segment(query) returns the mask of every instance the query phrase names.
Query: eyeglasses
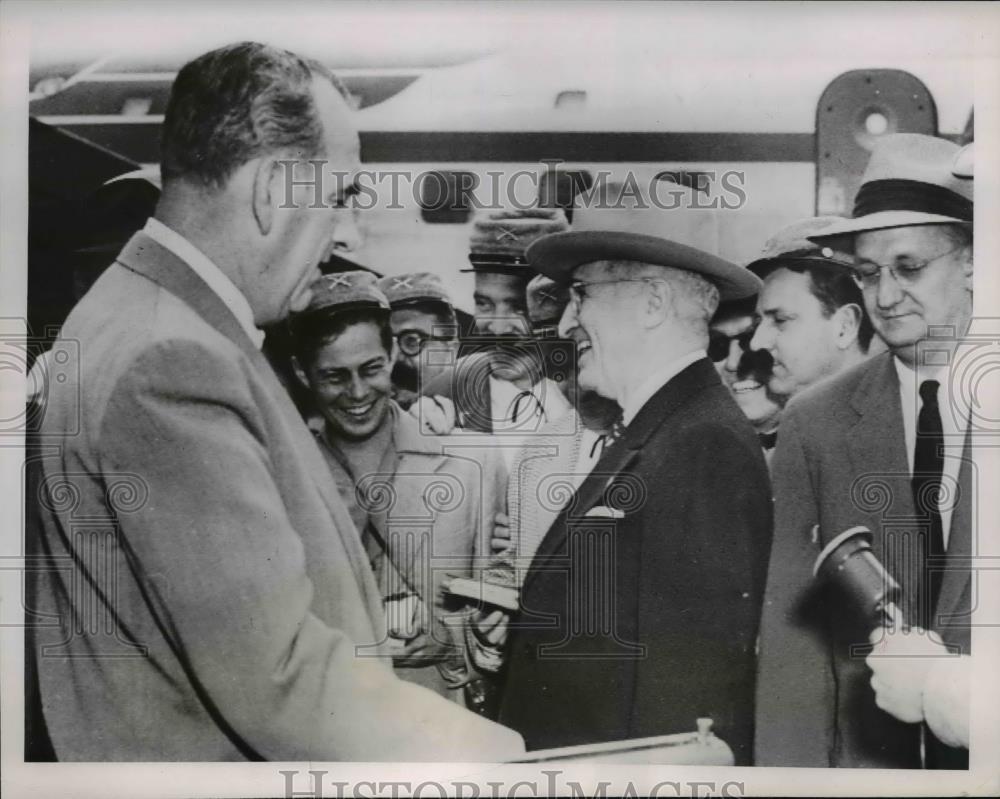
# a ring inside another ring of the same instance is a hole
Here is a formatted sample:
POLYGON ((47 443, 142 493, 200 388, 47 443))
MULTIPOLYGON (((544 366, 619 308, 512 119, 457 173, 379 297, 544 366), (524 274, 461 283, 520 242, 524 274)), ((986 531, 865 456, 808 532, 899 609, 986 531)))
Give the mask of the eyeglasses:
POLYGON ((612 285, 622 283, 646 283, 663 281, 663 278, 649 277, 642 278, 622 279, 589 282, 581 281, 574 281, 569 284, 570 295, 572 300, 579 306, 584 299, 588 297, 587 290, 593 287, 612 285))
POLYGON ((424 349, 428 341, 452 342, 454 337, 428 335, 419 331, 413 330, 409 330, 398 334, 395 338, 401 352, 405 355, 412 357, 418 356, 424 349))
POLYGON ((852 270, 852 275, 857 285, 862 289, 870 289, 876 287, 880 281, 882 270, 886 269, 901 286, 912 286, 918 281, 924 269, 932 263, 952 254, 967 246, 963 244, 929 259, 923 261, 894 265, 884 265, 866 261, 854 264, 852 270))
POLYGON ((720 331, 714 330, 709 330, 709 343, 707 352, 710 359, 716 363, 724 361, 729 357, 731 341, 735 340, 739 343, 742 353, 750 350, 750 343, 756 330, 756 323, 751 328, 736 336, 731 337, 720 331))

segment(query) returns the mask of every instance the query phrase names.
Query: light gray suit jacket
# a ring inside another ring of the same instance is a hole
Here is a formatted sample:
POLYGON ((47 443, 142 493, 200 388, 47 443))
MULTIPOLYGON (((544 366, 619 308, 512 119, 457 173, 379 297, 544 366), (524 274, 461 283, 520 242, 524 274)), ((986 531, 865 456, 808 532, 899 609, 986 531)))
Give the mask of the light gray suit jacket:
POLYGON ((433 760, 505 758, 520 749, 515 735, 419 687, 396 679, 387 660, 381 599, 360 541, 315 443, 271 369, 226 307, 189 267, 151 239, 139 232, 71 314, 61 336, 79 341, 79 378, 53 385, 41 437, 57 449, 42 461, 42 545, 47 567, 37 575, 39 623, 34 635, 43 708, 57 757, 67 760, 433 760))
MULTIPOLYGON (((850 647, 867 643, 867 631, 833 595, 813 589, 812 566, 825 543, 854 525, 866 525, 873 534, 873 552, 902 586, 907 600, 903 611, 914 622, 920 582, 906 560, 928 527, 916 514, 904 436, 898 378, 889 353, 883 353, 795 398, 783 414, 772 470, 775 498, 775 528, 760 635, 755 764, 773 766, 919 767, 917 725, 901 723, 876 707, 863 652, 850 647)), ((952 518, 945 570, 933 628, 966 655, 970 650, 971 577, 970 557, 975 554, 973 520, 975 471, 966 442, 946 442, 945 457, 960 458, 957 504, 952 518)))

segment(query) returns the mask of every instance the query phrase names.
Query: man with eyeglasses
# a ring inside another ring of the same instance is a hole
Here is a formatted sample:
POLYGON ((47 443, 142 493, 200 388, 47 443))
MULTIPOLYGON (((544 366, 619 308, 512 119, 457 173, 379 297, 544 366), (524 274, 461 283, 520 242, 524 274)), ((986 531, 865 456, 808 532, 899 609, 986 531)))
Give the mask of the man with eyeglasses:
POLYGON ((454 363, 458 346, 458 322, 451 298, 440 277, 430 272, 416 272, 382 278, 377 284, 389 300, 391 309, 390 324, 396 344, 396 356, 392 371, 393 399, 406 411, 419 396, 421 384, 431 381, 454 363))
POLYGON ((761 284, 751 272, 712 254, 718 242, 717 215, 699 206, 692 190, 677 186, 676 203, 623 193, 607 183, 574 212, 574 231, 547 236, 529 247, 529 262, 542 274, 569 285, 572 297, 561 319, 559 334, 576 342, 579 385, 616 401, 624 413, 610 444, 577 486, 566 473, 542 474, 533 489, 541 499, 552 495, 563 503, 536 550, 523 578, 520 613, 511 618, 500 720, 521 733, 530 749, 676 733, 692 729, 699 717, 712 717, 717 734, 731 746, 737 765, 750 763, 757 628, 771 526, 771 495, 766 465, 753 431, 706 356, 709 322, 719 301, 753 296, 761 284))
POLYGON ((756 296, 721 304, 712 320, 709 331, 708 356, 739 407, 755 430, 766 459, 769 463, 776 442, 777 430, 783 403, 771 393, 768 387, 773 362, 769 352, 751 349, 750 344, 757 326, 756 309, 756 296))
POLYGON ((968 410, 955 401, 948 370, 969 328, 972 311, 972 183, 951 173, 959 147, 942 139, 914 134, 892 134, 876 142, 858 194, 852 218, 811 236, 821 247, 836 244, 854 253, 854 276, 875 331, 888 350, 798 396, 786 407, 773 466, 776 506, 775 532, 761 634, 756 756, 758 765, 967 768, 971 587, 968 559, 972 551, 972 484, 968 410), (873 532, 872 551, 902 588, 901 610, 891 632, 879 627, 871 636, 872 653, 866 621, 813 581, 813 565, 824 546, 841 533, 860 524, 873 532))

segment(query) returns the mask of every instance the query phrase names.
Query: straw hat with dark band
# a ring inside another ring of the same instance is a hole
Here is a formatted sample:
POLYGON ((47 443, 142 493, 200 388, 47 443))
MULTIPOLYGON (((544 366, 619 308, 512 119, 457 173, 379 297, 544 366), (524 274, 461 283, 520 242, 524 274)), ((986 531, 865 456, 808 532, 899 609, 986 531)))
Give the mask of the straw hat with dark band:
POLYGON ((953 173, 961 149, 956 144, 940 138, 919 134, 900 133, 884 136, 875 144, 856 197, 852 217, 809 237, 816 242, 829 237, 897 227, 936 224, 971 224, 973 220, 973 182, 953 173))

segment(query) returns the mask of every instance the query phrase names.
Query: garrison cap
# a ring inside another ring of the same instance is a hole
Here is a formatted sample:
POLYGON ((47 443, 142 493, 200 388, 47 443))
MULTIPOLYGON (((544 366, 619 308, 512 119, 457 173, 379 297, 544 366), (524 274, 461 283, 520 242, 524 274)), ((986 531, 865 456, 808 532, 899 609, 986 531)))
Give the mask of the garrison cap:
POLYGON ((568 286, 557 282, 543 275, 538 275, 529 282, 526 290, 527 310, 529 320, 534 326, 558 324, 570 298, 568 286))
POLYGON ((427 302, 439 302, 453 308, 453 304, 441 278, 436 274, 428 272, 417 272, 384 277, 378 281, 378 287, 384 294, 393 309, 416 303, 427 302))
POLYGON ((376 277, 371 272, 358 270, 324 275, 311 285, 312 297, 308 306, 302 314, 311 316, 318 314, 327 315, 338 311, 361 308, 389 310, 390 304, 384 293, 379 289, 376 277))
POLYGON ((804 261, 823 262, 851 267, 852 256, 835 250, 830 246, 819 245, 810 239, 815 236, 821 236, 826 229, 846 221, 840 216, 820 216, 797 221, 781 229, 767 240, 760 255, 747 265, 748 269, 761 278, 790 261, 804 261))
POLYGON ((473 269, 461 270, 467 272, 498 272, 523 275, 530 278, 535 274, 530 268, 525 254, 528 246, 541 237, 555 233, 563 232, 569 229, 564 212, 560 209, 531 208, 508 211, 498 211, 476 221, 470 241, 469 260, 473 269))

